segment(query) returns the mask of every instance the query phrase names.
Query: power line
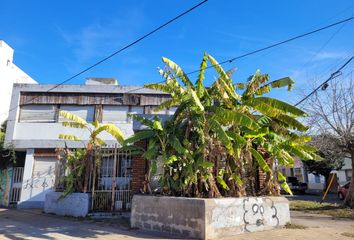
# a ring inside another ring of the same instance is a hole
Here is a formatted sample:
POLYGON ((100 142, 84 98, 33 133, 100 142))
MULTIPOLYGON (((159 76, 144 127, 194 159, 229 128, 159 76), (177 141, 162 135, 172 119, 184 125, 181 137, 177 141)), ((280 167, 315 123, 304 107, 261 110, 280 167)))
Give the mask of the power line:
POLYGON ((301 68, 303 69, 316 58, 321 51, 322 53, 322 51, 331 41, 332 40, 333 40, 336 35, 343 29, 347 22, 345 23, 338 28, 329 38, 317 51, 310 59, 309 61, 305 62, 305 63, 301 68))
MULTIPOLYGON (((289 42, 305 37, 324 30, 328 29, 343 23, 348 22, 354 19, 354 16, 347 18, 314 30, 301 34, 279 42, 247 53, 232 58, 221 62, 215 65, 208 66, 204 68, 206 70, 218 65, 223 65, 227 63, 231 63, 238 59, 244 58, 257 53, 270 49, 289 42)), ((204 0, 206 1, 201 2, 188 10, 182 13, 176 17, 169 21, 147 34, 132 43, 121 49, 112 54, 104 59, 89 67, 79 73, 68 79, 58 84, 46 91, 46 93, 51 91, 78 76, 105 61, 127 48, 127 46, 132 46, 146 37, 157 31, 171 22, 176 20, 189 12, 205 3, 208 0, 204 0)), ((125 92, 125 93, 129 93, 143 89, 144 89, 144 86, 125 92)), ((185 74, 190 75, 200 71, 199 69, 188 73, 185 74)), ((38 96, 25 102, 28 103, 38 98, 38 96)), ((10 109, 8 112, 15 110, 18 106, 10 109)), ((165 80, 154 83, 156 84, 163 83, 165 80)))
MULTIPOLYGON (((231 63, 235 60, 239 59, 258 53, 275 47, 295 40, 304 37, 318 32, 338 25, 344 23, 348 22, 354 19, 354 17, 350 17, 331 24, 302 34, 295 36, 277 43, 246 53, 242 55, 231 58, 227 60, 225 60, 217 64, 205 67, 204 70, 206 70, 219 65, 223 65, 227 63, 231 63)), ((128 93, 140 90, 144 88, 144 86, 138 88, 130 90, 131 91, 125 92, 128 93)), ((185 75, 190 75, 196 73, 200 71, 200 69, 189 72, 185 75)), ((164 80, 161 80, 163 81, 155 82, 155 84, 159 84, 164 82, 164 80)), ((333 38, 334 36, 330 37, 333 38)))
MULTIPOLYGON (((181 13, 175 17, 161 25, 132 42, 127 45, 116 51, 104 58, 88 67, 84 69, 78 73, 70 77, 58 84, 57 84, 45 92, 49 92, 68 82, 77 77, 97 66, 108 60, 116 55, 133 46, 140 42, 151 35, 165 27, 175 21, 194 10, 195 9, 206 3, 209 0, 204 0, 196 5, 181 13)), ((26 102, 28 103, 38 98, 38 96, 26 102)), ((10 108, 9 112, 12 111, 18 107, 15 107, 11 109, 10 108)))
MULTIPOLYGON (((257 53, 263 51, 273 48, 278 46, 295 40, 321 31, 335 26, 352 20, 354 19, 354 17, 353 16, 348 18, 334 23, 317 29, 312 31, 308 32, 295 36, 283 41, 270 45, 266 47, 255 50, 239 56, 220 62, 218 65, 222 65, 226 63, 230 63, 238 59, 240 59, 257 53)), ((199 70, 197 70, 187 73, 187 75, 199 72, 199 70)), ((213 67, 213 65, 205 68, 203 69, 207 69, 213 67)))
POLYGON ((306 100, 317 91, 324 86, 330 81, 336 77, 341 73, 340 71, 344 68, 353 60, 354 56, 354 54, 350 59, 345 62, 339 69, 331 74, 330 77, 317 87, 307 95, 301 100, 297 103, 294 105, 297 106, 306 100))

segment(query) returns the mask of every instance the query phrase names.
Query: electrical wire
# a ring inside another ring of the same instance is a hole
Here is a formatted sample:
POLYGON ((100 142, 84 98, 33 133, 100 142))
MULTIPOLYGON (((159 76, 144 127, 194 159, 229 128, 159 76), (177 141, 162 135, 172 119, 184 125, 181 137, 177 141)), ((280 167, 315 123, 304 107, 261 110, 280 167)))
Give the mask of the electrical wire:
MULTIPOLYGON (((175 21, 189 13, 195 9, 206 3, 209 0, 204 0, 185 11, 161 25, 132 42, 111 54, 97 62, 84 69, 76 74, 70 77, 58 84, 57 84, 45 92, 49 92, 68 82, 77 77, 97 66, 108 60, 116 55, 133 46, 140 42, 151 35, 165 27, 175 21)), ((2 114, 0 115, 3 115, 16 109, 18 107, 17 106, 2 114)), ((26 102, 27 103, 29 103, 38 98, 38 96, 26 102)))
MULTIPOLYGON (((331 24, 302 34, 295 36, 277 43, 246 53, 242 55, 231 58, 227 60, 225 60, 217 64, 208 66, 202 69, 206 70, 214 67, 223 65, 227 63, 231 63, 235 60, 236 60, 255 54, 275 47, 295 40, 324 30, 338 25, 344 23, 348 22, 354 19, 354 17, 350 17, 331 24)), ((144 86, 125 92, 129 93, 143 89, 144 89, 144 86)), ((190 75, 196 73, 200 71, 200 69, 189 72, 185 75, 190 75)), ((153 84, 159 84, 165 82, 163 79, 162 81, 156 82, 153 84)), ((330 38, 330 40, 341 30, 337 30, 335 34, 330 38)))
MULTIPOLYGON (((236 60, 247 57, 254 54, 276 47, 281 45, 313 34, 333 27, 338 25, 344 23, 348 22, 354 19, 353 15, 352 17, 347 18, 325 26, 305 33, 301 34, 279 42, 270 45, 235 57, 223 61, 215 65, 211 65, 204 68, 205 70, 215 67, 213 66, 223 65, 227 63, 231 63, 236 60)), ((56 85, 43 93, 46 93, 51 91, 56 88, 65 83, 96 66, 112 57, 122 51, 122 48, 104 59, 89 67, 79 73, 68 79, 56 85)), ((150 35, 178 18, 184 15, 203 4, 208 0, 205 0, 186 11, 154 30, 144 36, 150 35)), ((124 93, 131 93, 139 90, 144 89, 144 86, 138 88, 130 90, 124 93)), ((188 75, 190 75, 198 72, 201 70, 197 70, 186 73, 188 75)), ((143 37, 133 42, 134 44, 128 44, 133 45, 140 41, 144 38, 143 37)), ((10 109, 8 112, 15 110, 18 106, 10 109)), ((38 96, 26 102, 29 103, 38 97, 38 96)), ((163 83, 165 80, 154 83, 156 84, 163 83)), ((128 47, 124 47, 125 50, 128 47)))
POLYGON ((332 73, 328 79, 323 82, 317 87, 302 99, 297 103, 293 106, 297 106, 299 105, 306 100, 317 91, 324 86, 330 81, 335 78, 340 74, 341 74, 341 70, 343 69, 353 60, 354 56, 353 54, 350 59, 345 62, 339 69, 332 73))

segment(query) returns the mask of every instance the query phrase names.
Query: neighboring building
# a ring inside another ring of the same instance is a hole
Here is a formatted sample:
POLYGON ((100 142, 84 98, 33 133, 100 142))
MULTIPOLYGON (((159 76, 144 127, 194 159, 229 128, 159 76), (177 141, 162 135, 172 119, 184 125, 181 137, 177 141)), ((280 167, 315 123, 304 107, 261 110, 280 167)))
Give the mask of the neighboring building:
POLYGON ((353 171, 352 166, 351 159, 349 158, 345 158, 343 167, 339 170, 337 171, 333 171, 331 172, 337 174, 338 181, 339 185, 343 185, 348 182, 351 181, 352 171, 353 171))
POLYGON ((13 63, 14 50, 2 40, 0 40, 0 83, 1 81, 0 94, 1 98, 0 105, 0 124, 4 122, 7 118, 7 111, 9 111, 10 101, 11 99, 12 87, 14 83, 25 83, 34 84, 38 83, 34 80, 13 63))
MULTIPOLYGON (((299 181, 308 183, 308 190, 323 190, 325 186, 325 180, 324 176, 320 175, 316 175, 312 173, 307 172, 301 160, 296 160, 294 166, 295 167, 283 167, 280 169, 285 176, 290 177, 297 177, 299 181)), ((345 158, 343 167, 339 170, 333 170, 330 174, 336 174, 336 178, 331 187, 331 191, 336 191, 338 185, 342 185, 346 183, 351 180, 352 168, 351 159, 345 158)))
POLYGON ((294 166, 292 167, 281 167, 280 170, 284 176, 289 177, 297 177, 297 179, 301 182, 307 182, 307 177, 305 169, 304 169, 302 161, 298 159, 295 159, 294 166))
MULTIPOLYGON (((61 85, 53 89, 54 85, 15 84, 12 92, 11 108, 18 108, 10 113, 9 119, 14 120, 8 122, 5 142, 14 144, 16 150, 26 152, 23 180, 18 206, 23 207, 42 207, 46 192, 52 191, 58 169, 58 158, 55 148, 64 148, 64 140, 58 140, 59 134, 69 134, 78 136, 85 142, 88 138, 88 133, 80 129, 63 127, 61 123, 64 119, 57 115, 60 110, 68 111, 80 116, 88 122, 97 121, 115 123, 127 137, 133 135, 133 121, 128 117, 128 113, 141 114, 153 114, 152 109, 169 98, 168 94, 140 87, 126 86, 117 86, 115 81, 107 79, 87 79, 87 85, 61 85)), ((118 183, 123 185, 116 188, 127 189, 137 193, 142 186, 146 171, 146 164, 141 157, 132 157, 119 155, 119 170, 118 183), (123 181, 119 176, 124 176, 128 178, 123 181), (127 174, 128 169, 131 169, 132 175, 127 174)), ((102 174, 112 170, 113 163, 111 159, 105 159, 102 164, 102 174)), ((68 148, 83 148, 84 142, 66 141, 68 148)), ((117 142, 109 134, 103 134, 99 136, 109 145, 117 142)), ((160 111, 158 114, 174 114, 173 109, 160 111)), ((101 183, 105 181, 111 180, 111 176, 102 176, 101 183)))

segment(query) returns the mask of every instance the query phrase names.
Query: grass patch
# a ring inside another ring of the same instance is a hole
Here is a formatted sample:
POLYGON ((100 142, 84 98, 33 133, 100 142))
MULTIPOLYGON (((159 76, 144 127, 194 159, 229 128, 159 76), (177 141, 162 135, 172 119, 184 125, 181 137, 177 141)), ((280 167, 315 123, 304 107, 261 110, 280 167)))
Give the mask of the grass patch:
POLYGON ((340 234, 342 235, 342 236, 354 238, 354 233, 344 232, 340 234))
POLYGON ((287 229, 307 229, 308 227, 298 224, 288 223, 285 225, 286 230, 287 229))
POLYGON ((328 215, 329 215, 335 218, 345 218, 354 219, 354 209, 353 209, 338 205, 329 203, 324 203, 320 204, 319 202, 311 201, 304 201, 296 200, 290 202, 290 209, 296 211, 303 211, 307 213, 321 214, 328 215))

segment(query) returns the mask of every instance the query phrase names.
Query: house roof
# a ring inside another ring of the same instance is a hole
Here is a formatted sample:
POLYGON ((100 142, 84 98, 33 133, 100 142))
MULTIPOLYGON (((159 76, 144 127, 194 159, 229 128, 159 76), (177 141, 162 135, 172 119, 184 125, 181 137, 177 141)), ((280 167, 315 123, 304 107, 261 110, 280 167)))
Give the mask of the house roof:
POLYGON ((66 93, 120 93, 143 94, 158 94, 169 95, 163 92, 145 88, 141 86, 105 85, 80 85, 68 84, 64 85, 48 84, 14 84, 14 88, 18 89, 22 92, 46 92, 61 93, 59 92, 66 93))

